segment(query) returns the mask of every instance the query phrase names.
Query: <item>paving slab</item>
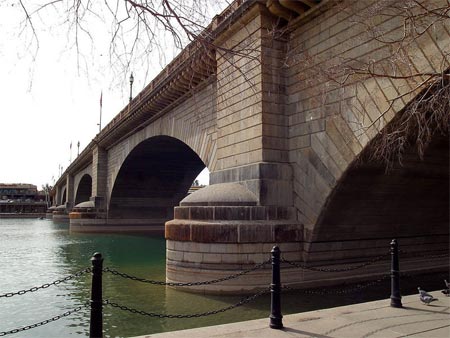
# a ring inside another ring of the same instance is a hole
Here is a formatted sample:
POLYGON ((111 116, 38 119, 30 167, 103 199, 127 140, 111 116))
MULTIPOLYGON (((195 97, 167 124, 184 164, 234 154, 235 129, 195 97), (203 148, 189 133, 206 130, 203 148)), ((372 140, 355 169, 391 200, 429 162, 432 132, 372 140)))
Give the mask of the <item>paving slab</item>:
POLYGON ((426 338, 450 338, 450 298, 438 291, 430 292, 438 300, 428 305, 421 303, 418 294, 402 297, 403 308, 391 308, 389 299, 338 307, 283 316, 284 329, 280 330, 269 329, 269 318, 191 329, 139 336, 135 338, 183 338, 187 337, 206 338, 217 338, 221 337, 228 338, 263 338, 310 337, 327 338, 331 337, 362 338, 368 337, 379 338, 398 338, 403 337, 426 338))

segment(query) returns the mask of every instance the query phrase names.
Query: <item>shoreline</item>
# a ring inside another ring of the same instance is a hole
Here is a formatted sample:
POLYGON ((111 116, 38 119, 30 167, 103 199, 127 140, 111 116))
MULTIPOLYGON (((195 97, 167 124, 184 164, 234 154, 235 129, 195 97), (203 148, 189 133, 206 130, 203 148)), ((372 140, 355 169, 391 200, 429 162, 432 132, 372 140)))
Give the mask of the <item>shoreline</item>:
POLYGON ((4 218, 7 219, 13 219, 28 218, 26 219, 33 218, 38 218, 42 217, 45 218, 46 214, 44 213, 0 213, 0 219, 4 218))

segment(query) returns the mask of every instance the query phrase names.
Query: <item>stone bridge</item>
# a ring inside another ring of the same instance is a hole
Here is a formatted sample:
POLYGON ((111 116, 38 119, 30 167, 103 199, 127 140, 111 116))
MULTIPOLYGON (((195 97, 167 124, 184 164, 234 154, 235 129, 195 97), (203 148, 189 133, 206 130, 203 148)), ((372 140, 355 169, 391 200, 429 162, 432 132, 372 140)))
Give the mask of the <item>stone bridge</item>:
MULTIPOLYGON (((243 1, 237 0, 205 29, 208 41, 194 41, 126 106, 92 141, 55 184, 57 204, 52 215, 57 220, 69 214, 71 231, 161 231, 165 228, 167 243, 167 278, 171 281, 188 281, 217 278, 264 261, 273 245, 279 244, 285 258, 313 265, 339 265, 366 260, 387 252, 391 238, 398 238, 403 250, 420 255, 448 250, 449 206, 449 153, 448 128, 434 134, 421 159, 414 143, 405 146, 401 164, 396 161, 387 172, 385 163, 368 160, 386 134, 400 132, 402 119, 428 93, 438 91, 434 78, 441 74, 448 92, 450 28, 448 19, 435 19, 431 28, 407 40, 404 36, 407 21, 393 6, 388 15, 377 10, 377 1, 243 1), (186 197, 193 180, 206 166, 210 172, 210 185, 186 197)), ((243 291, 263 286, 267 270, 253 277, 219 286, 197 287, 197 291, 243 291)), ((289 275, 285 281, 293 284, 314 285, 345 280, 349 273, 337 274, 331 277, 305 271, 301 276, 289 275)), ((418 257, 403 265, 404 269, 419 270, 448 266, 448 258, 418 265, 418 257)), ((381 263, 351 276, 362 279, 385 271, 386 265, 381 263)), ((424 6, 446 5, 446 1, 424 1, 424 6)))

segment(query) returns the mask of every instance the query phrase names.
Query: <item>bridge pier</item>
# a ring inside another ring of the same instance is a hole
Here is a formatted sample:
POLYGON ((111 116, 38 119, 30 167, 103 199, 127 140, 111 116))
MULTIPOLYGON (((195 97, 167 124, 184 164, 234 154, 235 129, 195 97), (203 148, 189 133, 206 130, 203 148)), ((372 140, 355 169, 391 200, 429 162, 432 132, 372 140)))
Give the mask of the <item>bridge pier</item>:
POLYGON ((65 222, 69 222, 69 213, 72 208, 72 207, 71 203, 67 202, 65 203, 55 207, 53 210, 52 214, 52 218, 54 221, 65 222))
MULTIPOLYGON (((174 220, 166 222, 165 234, 167 242, 167 253, 166 276, 168 282, 193 282, 221 278, 251 268, 257 264, 268 261, 271 248, 276 244, 281 246, 285 256, 294 260, 300 260, 303 232, 302 225, 294 221, 292 208, 275 206, 265 206, 257 205, 257 197, 241 184, 235 183, 222 183, 206 187, 190 195, 181 201, 179 207, 175 207, 174 220)), ((266 287, 271 275, 270 263, 265 267, 235 280, 231 280, 223 283, 191 287, 189 291, 212 293, 245 292, 266 287)))
POLYGON ((50 206, 46 211, 46 218, 49 219, 53 219, 53 212, 55 211, 56 207, 57 206, 50 206))
POLYGON ((164 219, 132 218, 109 218, 106 210, 104 207, 104 200, 97 196, 90 198, 90 201, 82 202, 75 206, 69 215, 70 219, 70 230, 77 232, 138 232, 155 233, 164 234, 164 219))

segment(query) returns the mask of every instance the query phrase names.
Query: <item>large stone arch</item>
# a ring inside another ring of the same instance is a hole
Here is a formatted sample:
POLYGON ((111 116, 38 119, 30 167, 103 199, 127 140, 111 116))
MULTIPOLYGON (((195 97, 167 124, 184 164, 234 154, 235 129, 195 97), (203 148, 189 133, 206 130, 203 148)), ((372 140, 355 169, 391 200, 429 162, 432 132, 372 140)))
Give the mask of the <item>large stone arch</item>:
POLYGON ((111 193, 108 209, 108 218, 113 219, 149 219, 163 222, 173 218, 173 209, 186 195, 188 190, 196 176, 204 169, 205 165, 196 152, 183 142, 175 138, 167 136, 155 136, 142 141, 131 150, 121 166, 115 179, 111 193))
POLYGON ((187 98, 172 109, 151 123, 139 130, 135 130, 133 134, 108 149, 107 159, 108 173, 107 181, 106 204, 109 205, 113 187, 120 169, 131 152, 140 144, 150 138, 160 136, 165 136, 174 138, 185 144, 194 151, 204 164, 211 172, 216 169, 217 159, 217 136, 216 113, 216 84, 214 82, 206 85, 200 89, 192 96, 187 98))
POLYGON ((75 196, 74 200, 76 205, 82 202, 89 201, 90 198, 92 194, 92 179, 91 175, 87 174, 84 174, 80 179, 78 183, 76 183, 75 187, 75 196))
POLYGON ((449 221, 449 148, 448 135, 436 134, 425 151, 423 158, 419 157, 417 150, 414 146, 409 146, 405 151, 401 163, 397 162, 387 171, 386 164, 368 159, 368 153, 372 150, 370 146, 363 150, 360 157, 351 163, 327 198, 317 222, 313 228, 305 232, 305 261, 321 260, 325 258, 342 259, 356 251, 362 257, 384 252, 390 239, 395 238, 399 239, 403 250, 408 252, 433 251, 448 251, 449 221))
POLYGON ((325 240, 330 239, 346 240, 355 238, 355 234, 360 234, 358 238, 367 237, 376 234, 376 237, 397 237, 406 234, 410 236, 421 236, 444 231, 448 233, 449 216, 448 212, 449 198, 449 149, 448 136, 436 135, 424 155, 423 159, 419 158, 417 151, 412 147, 408 148, 402 160, 402 165, 396 163, 393 168, 388 171, 383 163, 354 161, 337 185, 327 202, 314 231, 315 237, 325 240))

